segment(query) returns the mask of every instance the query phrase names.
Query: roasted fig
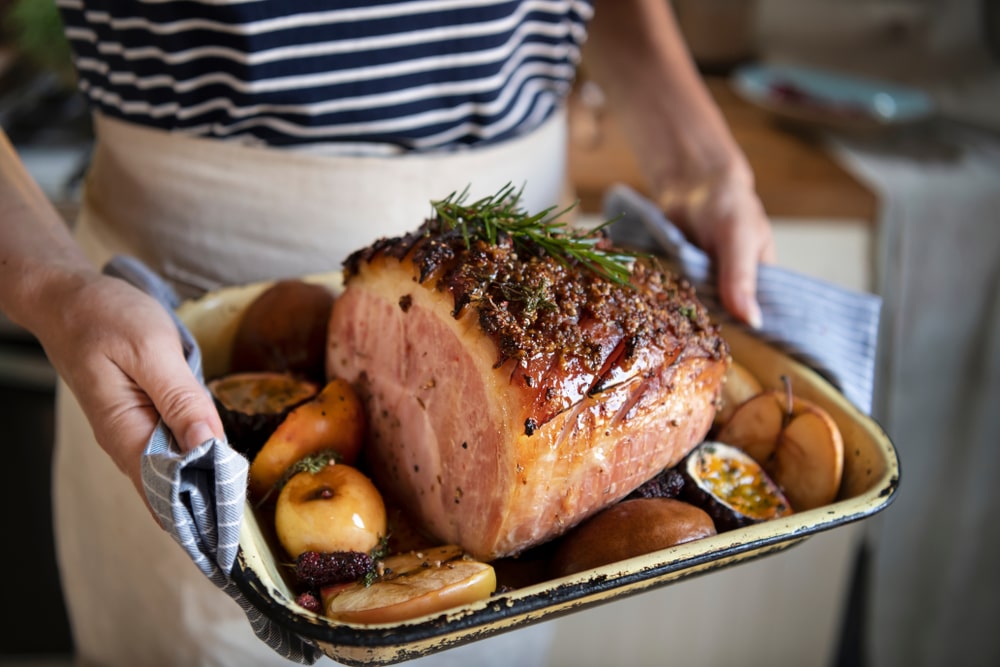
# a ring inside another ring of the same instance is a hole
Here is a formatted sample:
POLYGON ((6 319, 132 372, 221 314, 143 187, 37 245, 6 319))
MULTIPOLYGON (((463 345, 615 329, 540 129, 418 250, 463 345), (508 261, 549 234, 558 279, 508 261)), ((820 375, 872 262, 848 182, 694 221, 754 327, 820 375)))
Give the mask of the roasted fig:
POLYGON ((328 324, 335 296, 327 287, 297 279, 289 279, 276 282, 256 297, 245 309, 235 333, 231 351, 231 368, 233 372, 266 371, 291 372, 321 383, 325 378, 325 357, 328 324))
POLYGON ((679 467, 685 482, 681 497, 704 509, 712 518, 718 531, 721 532, 792 514, 791 505, 778 486, 757 462, 742 450, 722 443, 706 441, 694 449, 682 462, 679 467))
POLYGON ((210 381, 208 387, 213 397, 231 446, 251 461, 279 424, 285 419, 292 409, 316 396, 321 388, 317 383, 287 373, 267 372, 231 373, 210 381))

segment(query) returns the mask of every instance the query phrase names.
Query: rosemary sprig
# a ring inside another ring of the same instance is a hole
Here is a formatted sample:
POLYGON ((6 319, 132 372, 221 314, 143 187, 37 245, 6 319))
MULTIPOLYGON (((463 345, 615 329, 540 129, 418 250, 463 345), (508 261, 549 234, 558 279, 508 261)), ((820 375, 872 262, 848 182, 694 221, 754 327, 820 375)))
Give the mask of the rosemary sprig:
POLYGON ((620 285, 628 285, 631 272, 631 265, 638 255, 619 250, 610 251, 597 247, 604 229, 618 219, 607 221, 589 230, 570 231, 567 223, 559 219, 574 208, 576 203, 557 212, 555 205, 535 214, 528 215, 520 206, 523 189, 515 191, 514 185, 508 183, 496 193, 467 204, 468 187, 460 193, 453 193, 444 199, 431 202, 438 219, 446 230, 459 229, 467 248, 475 238, 496 246, 502 234, 509 236, 517 247, 536 246, 564 265, 574 260, 588 269, 620 285))

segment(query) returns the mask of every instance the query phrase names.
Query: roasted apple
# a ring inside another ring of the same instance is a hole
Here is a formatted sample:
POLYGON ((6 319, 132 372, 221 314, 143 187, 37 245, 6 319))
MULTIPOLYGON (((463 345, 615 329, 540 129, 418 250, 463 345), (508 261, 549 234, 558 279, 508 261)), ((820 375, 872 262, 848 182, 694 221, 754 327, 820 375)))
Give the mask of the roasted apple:
POLYGON ((229 374, 213 380, 207 384, 215 403, 231 446, 252 460, 268 438, 293 408, 317 395, 321 385, 287 373, 269 372, 246 372, 229 374))
POLYGON ((297 279, 288 279, 276 282, 256 297, 245 309, 236 330, 231 351, 231 367, 234 372, 255 371, 289 372, 319 381, 324 379, 327 330, 330 314, 335 297, 332 291, 324 286, 297 279))
POLYGON ((295 473, 280 490, 275 509, 275 530, 280 543, 293 559, 306 552, 368 552, 377 547, 386 535, 386 509, 380 493, 371 481, 359 470, 345 464, 329 463, 316 472, 306 471, 295 473))
POLYGON ((715 436, 715 440, 741 448, 755 459, 781 488, 796 511, 802 511, 828 504, 837 498, 843 472, 843 442, 839 429, 829 413, 815 403, 794 395, 787 390, 766 390, 740 405, 715 436))
POLYGON ((371 582, 358 582, 327 587, 320 590, 326 616, 338 621, 370 624, 399 622, 425 615, 439 613, 454 607, 486 599, 496 590, 496 577, 493 567, 487 563, 469 559, 459 546, 447 545, 390 556, 383 561, 378 569, 381 573, 371 582))
POLYGON ((552 576, 564 576, 666 548, 678 544, 717 534, 712 518, 703 510, 682 500, 666 498, 637 498, 622 501, 603 510, 573 529, 560 540, 551 564, 552 576))
POLYGON ((342 463, 353 464, 357 461, 366 435, 366 417, 363 406, 357 395, 347 382, 335 378, 329 382, 317 396, 293 409, 274 431, 254 458, 250 466, 249 481, 251 498, 257 501, 269 494, 274 486, 297 460, 322 452, 333 452, 342 463))
POLYGON ((678 467, 684 480, 681 495, 690 502, 704 509, 711 517, 718 531, 722 532, 791 514, 791 505, 778 486, 767 474, 758 462, 743 451, 735 447, 715 442, 706 442, 699 445, 678 467))

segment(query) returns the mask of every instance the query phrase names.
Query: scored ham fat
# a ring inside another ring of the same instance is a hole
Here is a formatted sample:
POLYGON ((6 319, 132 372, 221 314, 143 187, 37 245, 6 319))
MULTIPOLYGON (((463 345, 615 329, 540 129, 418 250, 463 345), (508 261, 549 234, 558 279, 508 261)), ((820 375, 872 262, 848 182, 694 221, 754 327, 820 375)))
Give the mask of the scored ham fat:
POLYGON ((335 302, 330 323, 326 373, 351 381, 365 401, 371 425, 366 462, 379 488, 431 535, 485 560, 512 555, 555 537, 625 495, 662 470, 679 462, 708 433, 729 357, 718 330, 688 285, 644 260, 634 263, 630 285, 620 285, 574 262, 559 261, 541 251, 533 252, 503 236, 493 244, 438 227, 430 219, 417 232, 395 239, 383 239, 351 256, 345 264, 345 289, 335 302))

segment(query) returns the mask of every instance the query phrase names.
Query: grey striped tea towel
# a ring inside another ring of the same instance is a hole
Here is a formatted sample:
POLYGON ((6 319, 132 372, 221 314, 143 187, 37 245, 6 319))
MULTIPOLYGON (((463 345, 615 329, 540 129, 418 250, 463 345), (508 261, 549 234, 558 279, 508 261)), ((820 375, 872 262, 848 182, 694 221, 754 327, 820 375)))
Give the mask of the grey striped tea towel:
MULTIPOLYGON (((774 266, 760 266, 757 293, 763 316, 763 324, 754 334, 819 372, 864 413, 870 413, 873 398, 878 331, 882 300, 876 295, 848 290, 819 279, 774 266)), ((619 218, 609 229, 615 242, 658 253, 667 258, 695 287, 700 298, 726 326, 743 326, 727 316, 720 305, 714 280, 712 262, 704 252, 687 241, 679 229, 669 222, 657 205, 625 185, 616 185, 609 189, 604 202, 604 213, 608 220, 619 218)))

